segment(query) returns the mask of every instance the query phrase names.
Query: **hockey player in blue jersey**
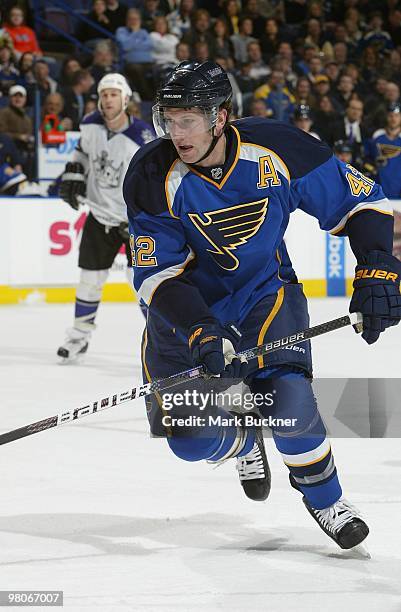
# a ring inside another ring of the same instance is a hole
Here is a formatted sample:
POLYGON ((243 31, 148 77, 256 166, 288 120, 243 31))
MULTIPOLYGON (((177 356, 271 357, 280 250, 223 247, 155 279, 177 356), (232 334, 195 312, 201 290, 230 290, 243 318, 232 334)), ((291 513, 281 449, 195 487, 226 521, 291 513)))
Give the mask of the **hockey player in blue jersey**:
MULTIPOLYGON (((391 255, 393 228, 392 210, 380 187, 352 167, 337 160, 325 144, 290 125, 256 117, 229 122, 231 89, 226 73, 216 63, 183 63, 176 67, 158 93, 152 117, 159 139, 142 148, 133 158, 126 175, 123 190, 128 212, 135 289, 149 311, 142 349, 144 380, 159 379, 201 364, 224 385, 226 379, 244 379, 252 393, 267 400, 258 407, 264 417, 296 418, 290 426, 282 423, 272 427, 274 442, 289 470, 291 485, 303 494, 304 505, 321 528, 343 548, 353 548, 367 536, 369 529, 357 511, 343 496, 326 431, 316 405, 311 386, 312 367, 309 343, 302 344, 303 351, 283 350, 245 364, 235 353, 308 327, 309 321, 306 300, 289 258, 283 239, 290 213, 298 208, 317 218, 322 229, 338 235, 347 235, 358 262, 350 311, 363 313, 363 338, 371 345, 386 328, 399 322, 401 315, 400 262, 391 255), (267 399, 275 394, 273 405, 267 399)), ((266 500, 270 490, 270 476, 261 430, 255 425, 243 426, 243 419, 223 419, 231 415, 220 406, 209 404, 206 410, 222 419, 205 419, 203 424, 172 421, 172 416, 195 415, 195 401, 173 407, 167 420, 164 396, 158 395, 146 403, 152 434, 166 436, 170 450, 183 460, 218 463, 235 456, 240 480, 247 496, 255 500, 266 500)), ((194 381, 189 390, 199 390, 194 381)))
POLYGON ((385 128, 376 130, 366 146, 367 159, 373 163, 377 169, 377 180, 380 184, 385 194, 388 198, 401 198, 401 105, 397 103, 393 103, 388 106, 387 113, 387 119, 385 128))
POLYGON ((103 287, 109 271, 120 248, 124 245, 127 256, 128 270, 131 278, 130 254, 127 214, 122 192, 123 178, 133 155, 142 145, 154 139, 155 135, 151 126, 143 121, 129 116, 127 109, 132 93, 124 75, 111 73, 103 77, 98 84, 98 110, 85 116, 80 126, 81 137, 71 162, 67 163, 65 171, 61 177, 60 195, 73 209, 78 209, 83 197, 91 210, 84 225, 79 254, 80 279, 76 294, 75 313, 73 326, 67 330, 67 337, 57 352, 64 362, 72 361, 87 351, 92 332, 95 328, 95 321, 103 287))

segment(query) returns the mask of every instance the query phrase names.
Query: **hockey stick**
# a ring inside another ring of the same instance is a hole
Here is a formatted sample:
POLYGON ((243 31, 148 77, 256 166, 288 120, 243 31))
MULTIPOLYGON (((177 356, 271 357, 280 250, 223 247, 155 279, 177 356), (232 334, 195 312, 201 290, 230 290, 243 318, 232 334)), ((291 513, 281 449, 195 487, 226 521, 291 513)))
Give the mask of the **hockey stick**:
MULTIPOLYGON (((114 394, 78 408, 72 409, 53 416, 2 434, 0 436, 0 445, 6 444, 10 442, 83 417, 129 401, 171 388, 184 382, 207 376, 202 365, 179 373, 166 378, 153 381, 120 393, 114 394)), ((280 349, 298 344, 323 334, 351 325, 358 334, 362 331, 362 317, 358 312, 307 329, 289 336, 255 347, 239 353, 239 357, 245 357, 248 361, 257 357, 267 355, 280 349)))

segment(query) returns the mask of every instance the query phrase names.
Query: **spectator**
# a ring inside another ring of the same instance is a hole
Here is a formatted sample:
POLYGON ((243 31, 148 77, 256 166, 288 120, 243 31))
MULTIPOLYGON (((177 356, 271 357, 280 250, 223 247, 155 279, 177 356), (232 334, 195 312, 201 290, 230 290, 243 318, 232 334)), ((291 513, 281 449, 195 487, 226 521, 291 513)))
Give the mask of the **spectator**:
POLYGON ((332 98, 326 95, 321 97, 317 103, 317 109, 314 114, 314 128, 323 141, 330 142, 330 137, 331 127, 333 123, 340 119, 340 115, 336 110, 333 104, 332 98))
MULTIPOLYGON (((373 91, 368 95, 364 101, 366 115, 370 115, 371 113, 376 111, 378 105, 382 103, 384 98, 388 83, 388 79, 380 77, 375 81, 373 91)), ((380 125, 384 125, 383 121, 380 125)))
POLYGON ((34 101, 34 91, 36 88, 39 92, 40 98, 40 103, 42 106, 46 97, 51 93, 55 93, 58 87, 57 82, 49 76, 49 68, 47 63, 43 60, 37 60, 33 67, 33 74, 36 82, 28 88, 28 105, 33 107, 34 101))
POLYGON ((401 84, 401 54, 397 49, 393 49, 390 54, 389 62, 386 62, 383 68, 383 73, 390 81, 394 81, 401 84))
POLYGON ((320 136, 316 132, 311 129, 313 124, 311 110, 309 106, 305 105, 300 105, 295 108, 293 118, 293 122, 296 127, 309 134, 319 140, 320 140, 320 136))
POLYGON ((385 83, 384 90, 382 97, 379 96, 375 105, 367 117, 367 122, 373 132, 379 126, 384 126, 387 119, 388 108, 390 104, 396 105, 400 105, 400 87, 395 83, 390 81, 385 83))
POLYGON ((90 68, 90 72, 94 80, 95 88, 99 82, 106 74, 116 72, 117 68, 115 61, 114 52, 110 41, 104 40, 105 41, 100 41, 96 44, 94 52, 93 62, 90 68))
POLYGON ((248 43, 247 49, 248 55, 248 62, 250 66, 249 75, 250 78, 253 79, 254 83, 253 89, 256 89, 266 78, 271 72, 270 68, 263 59, 260 44, 256 41, 248 43))
POLYGON ((250 108, 250 116, 269 118, 271 114, 268 110, 265 101, 262 99, 254 99, 251 101, 250 108))
POLYGON ((351 99, 347 105, 344 117, 332 125, 329 139, 329 143, 332 147, 335 141, 341 140, 347 142, 351 147, 353 155, 353 163, 359 163, 363 155, 363 148, 368 138, 368 133, 362 121, 364 107, 362 101, 355 99, 351 99))
POLYGON ((260 11, 260 3, 256 0, 247 0, 244 9, 244 16, 248 17, 252 19, 253 27, 253 34, 256 39, 260 39, 265 31, 265 25, 266 19, 262 15, 260 11))
POLYGON ((226 58, 217 56, 215 60, 227 73, 233 92, 232 97, 233 113, 237 118, 242 117, 243 113, 243 97, 236 78, 232 71, 231 72, 230 67, 226 58))
POLYGON ((382 76, 379 55, 376 49, 371 46, 369 46, 364 49, 362 56, 361 62, 362 72, 362 77, 365 82, 369 83, 378 78, 382 76))
POLYGON ((115 33, 118 28, 124 26, 126 22, 127 9, 124 5, 120 4, 119 0, 106 0, 106 7, 105 15, 108 20, 108 27, 112 33, 115 33))
POLYGON ((71 56, 67 56, 64 60, 62 64, 60 73, 59 82, 60 88, 62 89, 66 87, 70 87, 72 84, 72 78, 73 74, 79 70, 82 70, 82 67, 79 61, 75 58, 71 56))
POLYGON ((285 19, 286 23, 296 26, 301 23, 305 22, 308 12, 307 0, 284 0, 284 11, 285 19))
POLYGON ((348 60, 348 49, 347 45, 343 42, 336 42, 333 46, 333 59, 341 69, 344 67, 348 60))
POLYGON ((385 127, 376 131, 367 147, 367 157, 376 165, 377 171, 377 179, 380 183, 387 198, 399 198, 401 194, 401 107, 398 103, 393 103, 388 106, 385 127))
POLYGON ((298 106, 306 106, 311 108, 315 108, 316 100, 312 92, 312 88, 310 80, 306 77, 300 77, 297 82, 294 92, 295 104, 298 106))
POLYGON ((213 53, 214 57, 218 56, 228 58, 234 56, 234 49, 232 41, 229 36, 227 23, 223 18, 218 18, 215 22, 213 28, 214 38, 213 53))
POLYGON ((307 76, 313 85, 315 83, 316 77, 317 77, 322 74, 323 70, 323 66, 321 58, 317 55, 311 57, 308 64, 308 71, 307 76))
POLYGON ((72 120, 63 113, 64 105, 64 101, 62 95, 59 93, 52 93, 48 94, 44 101, 42 112, 42 121, 46 115, 51 114, 56 116, 61 123, 62 126, 65 131, 73 130, 73 124, 72 120))
POLYGON ((190 45, 191 52, 193 52, 196 42, 207 42, 210 48, 213 48, 214 39, 212 34, 210 31, 210 16, 207 10, 200 9, 195 12, 194 17, 193 26, 185 35, 182 40, 190 45))
POLYGON ((333 44, 341 43, 346 46, 347 50, 347 59, 354 59, 357 49, 357 45, 352 41, 348 35, 347 29, 343 23, 339 23, 335 25, 334 34, 334 39, 333 44))
POLYGON ((198 41, 195 45, 194 54, 194 58, 197 62, 202 63, 210 59, 211 55, 209 46, 207 42, 198 41))
POLYGON ((352 163, 352 150, 349 144, 345 141, 340 140, 335 142, 333 146, 333 151, 335 156, 339 159, 345 163, 352 163))
POLYGON ((86 100, 84 110, 84 116, 85 116, 97 110, 97 101, 91 98, 90 98, 86 100))
POLYGON ((326 63, 324 73, 329 77, 331 84, 332 87, 336 85, 340 74, 340 70, 338 64, 334 61, 330 61, 326 63))
POLYGON ((154 20, 159 16, 164 16, 165 13, 160 6, 159 0, 143 0, 143 7, 141 15, 143 27, 150 32, 153 28, 154 20))
MULTIPOLYGON (((107 9, 106 0, 93 0, 92 9, 90 13, 86 16, 96 25, 111 33, 111 22, 106 13, 107 9)), ((91 46, 93 46, 100 39, 107 37, 105 33, 88 23, 84 22, 81 27, 79 34, 80 39, 91 46)))
POLYGON ((296 65, 296 70, 299 75, 307 76, 310 70, 310 66, 309 61, 310 63, 311 58, 316 56, 316 50, 314 45, 309 44, 305 44, 300 48, 301 58, 296 65))
POLYGON ((163 16, 157 16, 154 21, 154 28, 150 35, 152 42, 152 59, 155 64, 159 66, 174 65, 177 63, 177 59, 175 51, 177 45, 179 41, 178 37, 173 34, 169 33, 167 19, 163 16))
POLYGON ((240 69, 235 72, 235 76, 239 87, 243 95, 243 99, 244 113, 245 117, 248 113, 249 105, 253 97, 254 92, 258 85, 260 85, 260 80, 253 79, 250 75, 251 68, 251 64, 252 63, 248 62, 241 65, 240 69))
POLYGON ((19 79, 19 72, 13 60, 12 50, 8 46, 4 46, 0 48, 0 95, 7 95, 9 90, 11 86, 16 84, 19 79))
POLYGON ((319 100, 322 96, 326 95, 330 96, 330 80, 326 74, 321 74, 316 76, 313 87, 314 93, 319 100))
MULTIPOLYGON (((352 96, 354 89, 354 85, 351 77, 345 74, 343 74, 339 79, 337 87, 335 92, 334 97, 340 108, 342 112, 344 112, 352 96)), ((336 138, 337 140, 341 138, 336 138)))
POLYGON ((364 98, 367 96, 371 88, 371 86, 366 83, 361 77, 359 67, 354 63, 348 63, 344 70, 344 74, 350 76, 352 80, 354 88, 353 92, 354 91, 359 97, 364 98))
POLYGON ((293 50, 289 42, 285 41, 281 41, 279 45, 278 50, 278 56, 287 59, 293 66, 293 50))
POLYGON ((295 89, 298 79, 298 75, 292 70, 292 66, 291 62, 286 58, 277 56, 272 64, 272 66, 276 69, 283 71, 286 85, 290 88, 291 92, 295 89))
POLYGON ((307 21, 307 34, 305 38, 305 43, 314 46, 317 53, 320 53, 324 55, 326 59, 332 59, 333 55, 333 48, 330 42, 326 38, 322 30, 321 22, 318 19, 312 18, 307 21))
POLYGON ((263 57, 266 62, 269 62, 272 57, 277 54, 281 39, 279 34, 279 30, 277 20, 272 18, 266 20, 265 25, 265 30, 263 34, 260 39, 260 43, 263 57))
POLYGON ((374 46, 377 51, 380 52, 385 50, 390 51, 394 46, 390 34, 382 29, 383 25, 383 18, 380 11, 374 11, 369 21, 369 31, 365 34, 361 40, 360 47, 363 49, 369 46, 374 46))
POLYGON ((388 28, 393 42, 396 47, 399 47, 401 44, 401 8, 398 3, 389 11, 388 18, 388 28))
POLYGON ((283 72, 278 70, 273 70, 269 78, 268 83, 258 88, 255 92, 255 99, 264 99, 268 109, 272 114, 272 118, 289 123, 294 110, 295 99, 286 86, 283 72))
POLYGON ((0 110, 0 133, 4 133, 12 139, 17 147, 23 159, 23 166, 25 174, 32 180, 33 174, 33 146, 34 142, 32 121, 26 112, 27 91, 20 85, 15 85, 9 89, 9 106, 0 110))
POLYGON ((26 52, 30 52, 37 56, 41 56, 42 52, 40 48, 34 31, 29 27, 24 24, 25 17, 24 12, 19 6, 12 7, 9 12, 7 21, 4 27, 12 39, 14 50, 18 57, 26 52))
POLYGON ((129 9, 127 13, 127 19, 126 26, 118 29, 116 33, 117 39, 123 48, 126 73, 134 88, 137 89, 141 97, 146 100, 153 100, 154 90, 151 82, 149 82, 149 75, 152 71, 152 40, 148 31, 142 28, 141 16, 139 11, 135 9, 129 9))
POLYGON ((359 23, 349 18, 345 18, 344 25, 346 29, 347 35, 347 39, 351 48, 356 50, 360 43, 362 37, 362 33, 359 27, 359 23))
POLYGON ((239 14, 239 5, 236 0, 226 0, 223 12, 223 16, 227 23, 230 36, 233 34, 239 34, 239 23, 240 19, 239 14))
POLYGON ((245 63, 248 59, 248 54, 247 47, 250 42, 257 42, 255 38, 252 35, 252 31, 253 25, 251 19, 244 17, 239 22, 239 33, 231 35, 230 40, 233 46, 234 50, 234 57, 237 63, 245 63))
POLYGON ((10 35, 7 31, 2 25, 2 11, 0 7, 0 47, 6 46, 10 48, 13 52, 13 43, 12 39, 10 35))
POLYGON ((170 32, 175 35, 180 39, 191 29, 191 22, 195 6, 195 0, 181 0, 179 6, 173 11, 167 15, 167 20, 168 18, 170 32))
POLYGON ((72 78, 72 83, 71 87, 67 87, 63 92, 64 102, 64 114, 72 120, 73 130, 78 130, 81 121, 84 115, 85 104, 94 83, 94 79, 88 70, 80 70, 73 73, 72 78))
POLYGON ((184 42, 179 42, 176 47, 176 51, 177 63, 181 63, 183 61, 189 61, 191 57, 190 48, 188 44, 184 42))
POLYGON ((26 89, 33 84, 35 80, 33 72, 34 56, 31 52, 27 52, 22 54, 19 60, 18 64, 18 68, 19 74, 18 83, 26 88, 26 89))
POLYGON ((1 195, 14 195, 18 192, 19 185, 25 181, 27 177, 23 174, 22 167, 22 158, 11 138, 4 134, 0 133, 0 191, 1 195))

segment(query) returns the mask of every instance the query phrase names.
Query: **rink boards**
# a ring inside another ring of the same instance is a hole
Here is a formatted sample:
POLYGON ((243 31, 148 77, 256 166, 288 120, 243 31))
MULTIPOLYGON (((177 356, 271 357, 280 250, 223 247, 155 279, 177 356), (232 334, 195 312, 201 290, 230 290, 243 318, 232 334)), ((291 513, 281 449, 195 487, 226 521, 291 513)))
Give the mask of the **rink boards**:
MULTIPOLYGON (((69 302, 74 300, 75 292, 74 288, 78 281, 78 248, 87 212, 85 208, 75 211, 58 198, 11 198, 1 197, 0 202, 1 219, 0 230, 0 303, 7 304, 25 302, 69 302)), ((292 216, 286 235, 286 244, 298 276, 304 284, 306 294, 310 297, 341 296, 350 294, 355 259, 346 239, 333 236, 321 231, 316 220, 300 211, 296 211, 292 216)), ((126 270, 126 256, 119 252, 103 292, 103 301, 131 301, 136 299, 127 281, 126 270)), ((401 201, 392 201, 395 208, 401 209, 401 201)))

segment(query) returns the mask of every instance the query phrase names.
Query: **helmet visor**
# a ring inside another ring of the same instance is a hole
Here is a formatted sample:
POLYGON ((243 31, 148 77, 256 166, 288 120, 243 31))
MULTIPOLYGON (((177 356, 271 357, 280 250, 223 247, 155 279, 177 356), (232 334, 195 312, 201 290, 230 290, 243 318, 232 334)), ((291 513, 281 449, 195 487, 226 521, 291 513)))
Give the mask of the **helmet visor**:
POLYGON ((191 108, 176 108, 164 107, 157 104, 152 108, 153 120, 153 124, 157 135, 162 138, 168 139, 172 139, 183 136, 193 137, 210 131, 216 124, 218 113, 218 107, 204 108, 197 107, 191 108))

